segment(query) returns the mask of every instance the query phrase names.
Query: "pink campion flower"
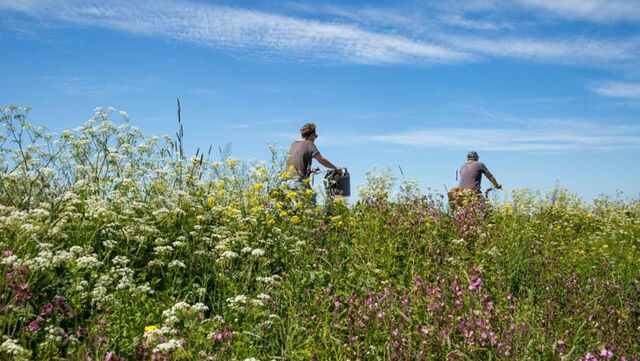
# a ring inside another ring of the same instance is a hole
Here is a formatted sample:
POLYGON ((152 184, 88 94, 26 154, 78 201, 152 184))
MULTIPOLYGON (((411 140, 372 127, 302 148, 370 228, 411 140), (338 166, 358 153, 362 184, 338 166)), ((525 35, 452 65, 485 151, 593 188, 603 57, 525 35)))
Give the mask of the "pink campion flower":
POLYGON ((607 359, 611 359, 613 357, 613 353, 612 351, 605 348, 601 350, 600 355, 601 356, 606 358, 607 359))
POLYGON ((78 328, 75 333, 78 338, 80 337, 87 332, 87 329, 82 327, 78 327, 78 328))
POLYGON ((469 286, 469 290, 474 291, 478 289, 482 286, 483 282, 481 277, 480 276, 476 276, 471 280, 471 284, 469 286))
POLYGON ((3 252, 3 256, 6 258, 11 257, 13 254, 14 253, 10 250, 6 250, 3 252))
POLYGON ((426 326, 422 326, 420 330, 420 332, 424 334, 424 335, 428 335, 429 333, 429 331, 427 327, 426 326))
POLYGON ((55 296, 54 297, 54 302, 57 307, 61 307, 65 301, 65 298, 63 296, 57 295, 55 296))
POLYGON ((38 330, 40 325, 44 320, 44 318, 40 316, 39 315, 36 319, 36 320, 30 322, 28 326, 29 330, 33 332, 39 331, 38 330))
POLYGON ((113 354, 114 353, 110 352, 106 354, 104 358, 104 361, 113 361, 113 354))
POLYGON ((215 341, 220 342, 222 341, 223 337, 223 336, 222 332, 218 331, 215 331, 213 337, 215 341))
POLYGON ((580 360, 587 361, 598 361, 597 357, 596 357, 592 354, 589 352, 586 353, 583 359, 581 356, 580 360))
POLYGON ((46 305, 42 307, 41 312, 42 314, 47 315, 51 314, 51 313, 53 310, 53 304, 51 303, 47 303, 46 305))
POLYGON ((23 283, 18 286, 18 290, 22 292, 27 292, 29 291, 29 287, 28 283, 23 283))

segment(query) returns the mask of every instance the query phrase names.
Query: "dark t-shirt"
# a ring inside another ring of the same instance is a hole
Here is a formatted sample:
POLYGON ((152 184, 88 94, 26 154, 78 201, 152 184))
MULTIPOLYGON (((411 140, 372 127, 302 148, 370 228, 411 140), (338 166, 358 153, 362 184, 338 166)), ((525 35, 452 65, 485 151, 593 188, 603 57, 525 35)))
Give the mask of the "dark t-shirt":
POLYGON ((311 140, 295 140, 291 145, 288 154, 288 164, 293 166, 299 176, 303 178, 308 178, 311 172, 311 165, 313 159, 319 152, 315 145, 311 140))
POLYGON ((481 180, 482 174, 486 175, 489 171, 486 166, 482 162, 476 161, 470 161, 464 164, 463 164, 460 170, 460 182, 459 187, 466 189, 473 189, 480 192, 481 186, 481 180))

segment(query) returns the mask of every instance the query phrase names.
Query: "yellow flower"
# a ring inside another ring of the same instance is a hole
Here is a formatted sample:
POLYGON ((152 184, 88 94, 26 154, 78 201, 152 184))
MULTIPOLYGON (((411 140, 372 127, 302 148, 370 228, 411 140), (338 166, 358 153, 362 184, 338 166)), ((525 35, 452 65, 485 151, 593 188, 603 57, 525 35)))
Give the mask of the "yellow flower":
POLYGON ((267 221, 267 225, 269 226, 273 226, 271 225, 275 224, 275 220, 271 218, 270 217, 267 221))
POLYGON ((263 209, 263 207, 261 206, 256 206, 251 209, 252 213, 257 214, 261 213, 263 209))
POLYGON ((283 218, 287 216, 289 214, 285 211, 281 211, 279 214, 280 217, 283 218))
POLYGON ((211 207, 215 204, 215 198, 213 197, 208 197, 207 202, 208 206, 211 207))
POLYGON ((291 217, 291 222, 295 224, 299 223, 300 222, 300 218, 296 215, 295 215, 291 217))
POLYGON ((334 203, 339 205, 343 205, 345 204, 345 200, 344 197, 337 197, 336 199, 335 197, 334 203))
POLYGON ((603 244, 602 247, 604 250, 608 249, 608 245, 607 244, 603 244))
POLYGON ((218 193, 218 196, 224 196, 225 194, 225 190, 223 189, 219 189, 217 193, 218 193))
POLYGON ((221 164, 221 163, 216 161, 212 163, 212 166, 215 168, 219 168, 221 164))
POLYGON ((297 193, 293 191, 291 191, 287 193, 286 198, 293 200, 297 197, 297 193))
POLYGON ((154 331, 158 329, 158 326, 156 325, 149 325, 144 328, 144 334, 147 334, 154 331))
POLYGON ((511 205, 509 204, 504 204, 502 208, 503 208, 503 212, 506 213, 511 213, 512 209, 511 205))
POLYGON ((591 219, 593 218, 593 214, 592 213, 588 213, 587 215, 586 213, 586 217, 587 219, 591 219))
POLYGON ((237 163, 237 161, 233 158, 228 158, 226 161, 227 166, 231 168, 235 167, 237 163))
POLYGON ((256 191, 257 191, 261 190, 264 186, 264 184, 259 182, 258 183, 254 183, 253 185, 253 189, 256 191))
POLYGON ((315 192, 311 189, 307 189, 306 188, 305 193, 308 196, 312 196, 314 193, 315 192))
POLYGON ((275 208, 279 210, 283 208, 283 204, 280 202, 276 202, 275 204, 275 208))

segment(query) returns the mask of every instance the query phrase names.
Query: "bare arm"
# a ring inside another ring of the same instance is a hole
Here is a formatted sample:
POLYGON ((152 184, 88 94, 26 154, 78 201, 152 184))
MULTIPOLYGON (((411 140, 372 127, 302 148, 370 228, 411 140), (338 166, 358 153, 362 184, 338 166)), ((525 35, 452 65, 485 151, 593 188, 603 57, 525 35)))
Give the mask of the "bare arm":
POLYGON ((494 176, 488 171, 487 172, 486 170, 485 175, 489 181, 493 184, 496 189, 501 189, 502 187, 502 185, 498 183, 494 176))
POLYGON ((325 158, 319 153, 317 153, 314 157, 320 164, 328 168, 336 170, 337 169, 339 168, 335 166, 335 165, 325 158))

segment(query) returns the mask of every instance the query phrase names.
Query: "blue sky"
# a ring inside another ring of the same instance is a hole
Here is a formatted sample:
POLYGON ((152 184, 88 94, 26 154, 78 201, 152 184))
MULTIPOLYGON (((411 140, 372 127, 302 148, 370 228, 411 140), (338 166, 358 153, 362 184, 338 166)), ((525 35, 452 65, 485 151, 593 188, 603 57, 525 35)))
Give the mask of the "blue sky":
POLYGON ((640 145, 640 3, 634 0, 394 1, 190 1, 0 0, 0 75, 4 85, 0 89, 0 104, 31 105, 31 122, 47 124, 53 130, 74 128, 92 116, 95 106, 111 107, 128 112, 132 123, 149 135, 173 134, 176 129, 176 96, 181 100, 187 150, 231 144, 233 156, 245 159, 268 159, 268 142, 285 147, 298 136, 299 126, 308 121, 318 124, 318 147, 329 160, 350 170, 354 186, 363 182, 365 171, 378 167, 402 168, 404 176, 417 179, 423 187, 442 191, 456 185, 455 173, 469 150, 475 150, 505 188, 551 189, 556 181, 589 200, 601 193, 613 194, 618 190, 636 198, 640 192, 640 168, 635 163, 640 145))

